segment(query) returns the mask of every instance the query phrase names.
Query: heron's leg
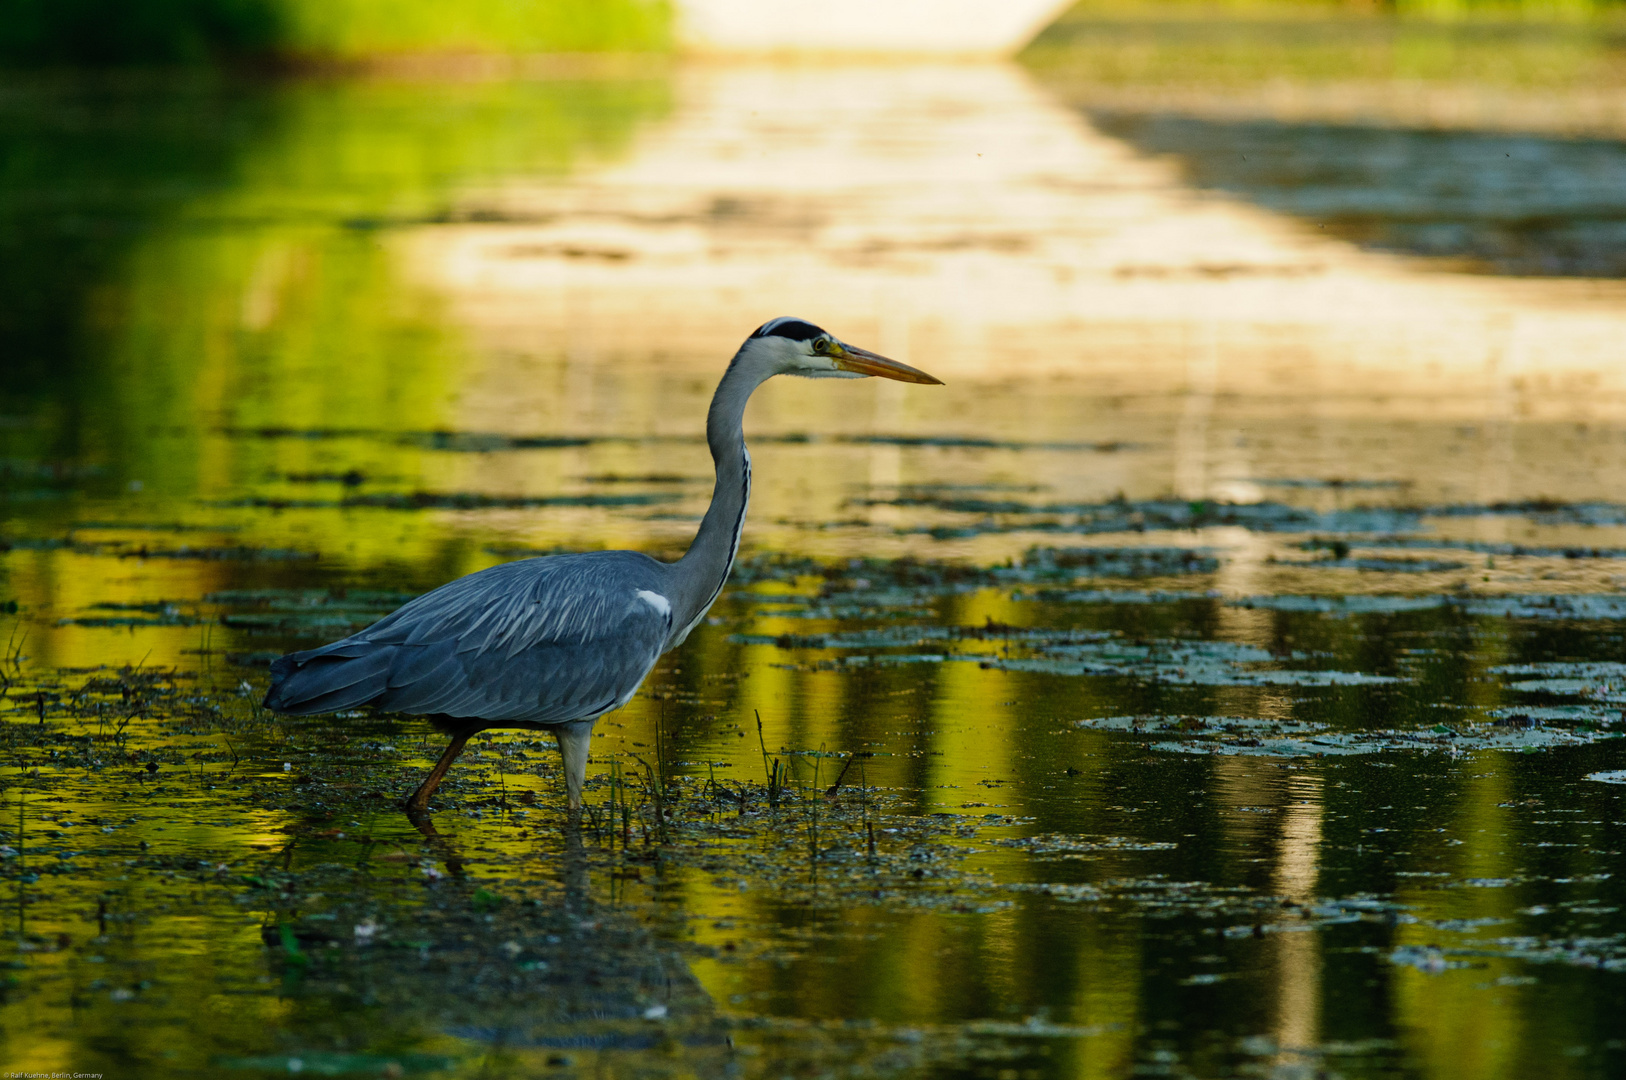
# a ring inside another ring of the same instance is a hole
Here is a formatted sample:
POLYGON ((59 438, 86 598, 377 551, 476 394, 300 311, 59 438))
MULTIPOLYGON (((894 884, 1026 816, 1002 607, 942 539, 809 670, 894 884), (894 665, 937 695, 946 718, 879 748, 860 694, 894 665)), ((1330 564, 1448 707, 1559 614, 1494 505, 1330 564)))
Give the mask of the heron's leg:
POLYGON ((555 733, 564 762, 569 811, 579 811, 591 741, 593 721, 575 721, 555 727, 555 733))
POLYGON ((469 738, 477 732, 472 730, 456 733, 430 773, 406 803, 407 813, 420 815, 426 813, 429 798, 442 780, 451 766, 463 751, 469 738))

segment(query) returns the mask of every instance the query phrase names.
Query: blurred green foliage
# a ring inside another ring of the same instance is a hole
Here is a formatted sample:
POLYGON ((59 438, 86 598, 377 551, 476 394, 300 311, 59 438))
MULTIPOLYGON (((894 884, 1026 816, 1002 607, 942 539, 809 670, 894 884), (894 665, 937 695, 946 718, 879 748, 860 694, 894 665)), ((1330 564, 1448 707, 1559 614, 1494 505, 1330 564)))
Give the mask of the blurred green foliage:
POLYGON ((13 63, 65 63, 173 62, 204 59, 217 53, 254 53, 267 51, 278 44, 283 26, 272 0, 143 0, 134 3, 117 0, 11 0, 0 15, 0 59, 13 63))
POLYGON ((115 487, 139 477, 150 491, 191 491, 244 465, 203 446, 196 416, 227 424, 433 428, 441 419, 445 373, 459 370, 459 341, 434 304, 404 281, 392 239, 398 228, 455 219, 464 186, 518 173, 547 176, 618 153, 641 124, 666 112, 670 90, 664 80, 599 78, 433 82, 387 79, 242 82, 196 72, 13 79, 0 98, 0 335, 0 395, 12 423, 0 430, 0 456, 83 462, 115 487))
POLYGON ((429 0, 12 0, 0 9, 0 62, 12 64, 109 64, 197 62, 214 58, 247 56, 342 60, 399 52, 471 52, 644 51, 664 49, 669 43, 669 8, 662 0, 464 0, 442 4, 429 0))
POLYGON ((1070 21, 1116 19, 1137 20, 1201 20, 1309 18, 1377 18, 1394 15, 1402 19, 1548 22, 1605 19, 1626 14, 1626 0, 1079 0, 1056 21, 1062 25, 1070 21))
POLYGON ((1626 51, 1618 25, 1609 19, 1565 21, 1484 17, 1469 19, 1363 17, 1347 7, 1263 0, 1236 0, 1253 6, 1228 9, 1179 3, 1111 6, 1083 0, 1039 34, 1021 55, 1024 63, 1065 95, 1081 85, 1128 87, 1208 86, 1234 88, 1294 84, 1365 83, 1392 86, 1422 82, 1485 87, 1583 89, 1619 86, 1626 81, 1626 51))
POLYGON ((383 52, 436 50, 507 52, 592 51, 643 51, 663 49, 669 44, 669 7, 660 0, 461 0, 451 3, 423 0, 273 0, 286 26, 286 46, 296 52, 351 57, 383 52))

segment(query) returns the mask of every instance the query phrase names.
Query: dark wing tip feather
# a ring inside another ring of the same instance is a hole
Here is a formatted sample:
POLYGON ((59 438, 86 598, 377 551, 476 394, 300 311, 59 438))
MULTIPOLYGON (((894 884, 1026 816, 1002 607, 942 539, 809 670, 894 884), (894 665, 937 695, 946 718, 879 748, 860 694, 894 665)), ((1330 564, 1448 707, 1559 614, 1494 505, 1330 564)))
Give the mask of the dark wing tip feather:
POLYGON ((389 665, 387 650, 377 650, 358 656, 333 655, 325 649, 285 655, 271 664, 272 683, 263 700, 264 707, 281 713, 303 715, 346 709, 369 703, 383 691, 389 665))

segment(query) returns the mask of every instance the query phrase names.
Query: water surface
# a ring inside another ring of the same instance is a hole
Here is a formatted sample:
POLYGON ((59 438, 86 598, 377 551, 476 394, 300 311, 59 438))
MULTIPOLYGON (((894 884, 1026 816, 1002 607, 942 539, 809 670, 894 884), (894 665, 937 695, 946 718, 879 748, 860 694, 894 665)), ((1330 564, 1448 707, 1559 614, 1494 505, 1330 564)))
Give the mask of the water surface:
POLYGON ((1620 851, 1626 544, 1622 288, 1600 270, 1467 274, 1320 228, 1295 207, 1159 154, 1208 152, 1172 120, 1129 130, 1066 103, 1013 67, 953 65, 827 69, 741 65, 569 78, 223 86, 33 85, 5 99, 10 214, 3 451, 1 869, 10 958, 0 1019, 8 1068, 133 1075, 315 1075, 1602 1076, 1618 1073, 1626 944, 1620 851), (752 326, 787 312, 944 377, 946 387, 775 381, 747 414, 758 486, 734 587, 627 707, 599 724, 584 827, 568 828, 555 750, 526 732, 489 735, 441 787, 429 836, 395 809, 440 749, 422 722, 391 717, 279 719, 257 708, 272 656, 348 633, 449 578, 510 558, 611 546, 680 553, 710 496, 703 410, 726 357, 752 326))

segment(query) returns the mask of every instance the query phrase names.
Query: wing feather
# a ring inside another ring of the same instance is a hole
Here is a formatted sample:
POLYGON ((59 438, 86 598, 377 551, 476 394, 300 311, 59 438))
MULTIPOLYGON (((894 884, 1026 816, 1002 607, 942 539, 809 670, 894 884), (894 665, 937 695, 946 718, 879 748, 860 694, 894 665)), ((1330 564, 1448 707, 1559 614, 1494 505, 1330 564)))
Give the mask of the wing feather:
POLYGON ((626 551, 536 559, 500 565, 458 580, 418 598, 360 633, 316 650, 291 654, 275 662, 267 706, 282 712, 313 713, 370 705, 390 711, 512 721, 552 723, 594 716, 629 699, 658 657, 671 630, 671 615, 639 597, 639 590, 662 590, 664 565, 626 551))

